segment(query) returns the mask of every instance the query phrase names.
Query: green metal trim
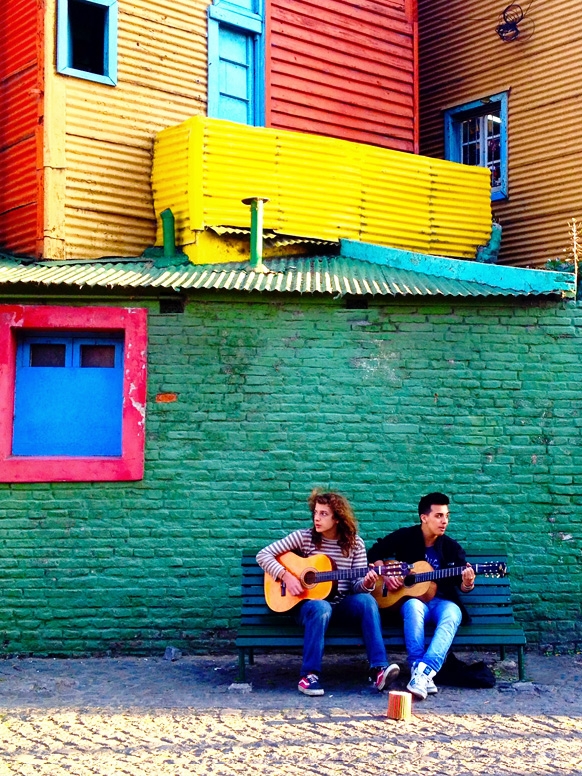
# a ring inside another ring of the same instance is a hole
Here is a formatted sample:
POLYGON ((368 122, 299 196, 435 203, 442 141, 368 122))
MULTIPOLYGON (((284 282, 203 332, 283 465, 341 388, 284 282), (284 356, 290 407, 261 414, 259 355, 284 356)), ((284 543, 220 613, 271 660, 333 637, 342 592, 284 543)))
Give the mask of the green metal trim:
POLYGON ((173 213, 171 209, 167 208, 159 214, 162 222, 163 238, 163 252, 166 259, 174 256, 176 252, 175 233, 175 221, 173 213))
POLYGON ((340 244, 340 256, 409 271, 461 281, 477 282, 496 288, 510 291, 518 295, 524 293, 554 293, 567 297, 576 298, 576 277, 574 273, 570 273, 529 269, 469 261, 422 254, 350 240, 341 239, 340 244))

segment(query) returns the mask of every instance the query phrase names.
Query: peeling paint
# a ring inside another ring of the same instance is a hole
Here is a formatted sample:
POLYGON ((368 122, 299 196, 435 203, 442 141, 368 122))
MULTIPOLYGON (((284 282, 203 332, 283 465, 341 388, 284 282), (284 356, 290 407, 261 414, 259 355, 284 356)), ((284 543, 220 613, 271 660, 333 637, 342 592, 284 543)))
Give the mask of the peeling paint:
POLYGON ((137 411, 140 415, 142 419, 145 419, 146 409, 145 405, 144 404, 139 402, 132 398, 130 400, 132 405, 137 411))

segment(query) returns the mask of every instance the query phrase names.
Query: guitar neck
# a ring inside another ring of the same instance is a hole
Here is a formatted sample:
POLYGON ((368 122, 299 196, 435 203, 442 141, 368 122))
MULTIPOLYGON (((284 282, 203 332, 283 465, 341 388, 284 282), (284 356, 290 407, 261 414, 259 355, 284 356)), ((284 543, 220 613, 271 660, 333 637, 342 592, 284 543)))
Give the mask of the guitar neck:
MULTIPOLYGON (((466 566, 450 567, 444 569, 429 571, 431 572, 422 572, 414 575, 415 583, 418 583, 460 576, 466 567, 466 566)), ((481 564, 470 564, 476 574, 483 573, 483 570, 479 568, 481 564)))
MULTIPOLYGON (((315 579, 316 583, 363 578, 370 571, 370 567, 359 567, 348 569, 337 569, 329 571, 320 572, 316 572, 315 579)), ((380 575, 386 575, 395 576, 401 574, 400 567, 400 563, 396 566, 375 566, 373 570, 380 575)))

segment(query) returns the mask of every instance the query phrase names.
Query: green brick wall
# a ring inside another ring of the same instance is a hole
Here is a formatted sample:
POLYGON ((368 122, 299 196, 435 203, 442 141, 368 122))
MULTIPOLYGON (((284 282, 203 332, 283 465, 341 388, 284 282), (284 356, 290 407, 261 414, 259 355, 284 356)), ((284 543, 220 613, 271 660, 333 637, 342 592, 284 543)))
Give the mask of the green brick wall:
POLYGON ((417 519, 415 507, 421 493, 440 488, 452 496, 451 534, 470 548, 498 548, 507 551, 518 614, 530 641, 571 649, 582 644, 582 436, 581 313, 576 303, 476 299, 449 302, 372 300, 368 310, 347 310, 343 301, 327 297, 206 293, 189 298, 184 314, 160 315, 157 302, 148 301, 150 338, 145 479, 138 483, 0 485, 0 573, 3 596, 0 625, 3 653, 74 654, 114 651, 139 652, 160 651, 168 642, 197 650, 230 643, 239 611, 239 558, 242 549, 256 549, 309 521, 306 498, 313 485, 338 488, 353 501, 365 542, 417 519), (176 392, 176 403, 155 403, 157 393, 176 392))

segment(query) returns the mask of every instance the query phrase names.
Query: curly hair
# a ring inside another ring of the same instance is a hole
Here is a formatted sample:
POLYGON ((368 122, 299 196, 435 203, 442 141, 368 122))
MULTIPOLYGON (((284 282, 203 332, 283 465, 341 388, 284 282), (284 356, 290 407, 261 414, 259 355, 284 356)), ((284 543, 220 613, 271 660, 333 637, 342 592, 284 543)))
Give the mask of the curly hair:
MULTIPOLYGON (((334 518, 337 520, 337 528, 339 536, 338 543, 344 556, 349 557, 351 550, 355 547, 357 532, 357 522, 351 506, 345 497, 338 493, 334 492, 325 492, 321 489, 315 488, 311 493, 308 499, 308 503, 313 516, 316 504, 321 504, 328 505, 332 510, 334 518)), ((319 548, 323 537, 313 526, 312 535, 314 545, 319 548)))

